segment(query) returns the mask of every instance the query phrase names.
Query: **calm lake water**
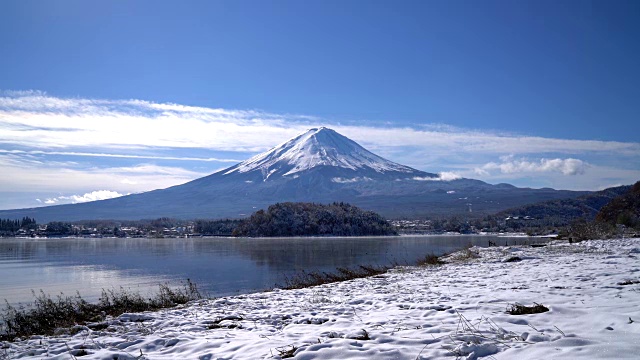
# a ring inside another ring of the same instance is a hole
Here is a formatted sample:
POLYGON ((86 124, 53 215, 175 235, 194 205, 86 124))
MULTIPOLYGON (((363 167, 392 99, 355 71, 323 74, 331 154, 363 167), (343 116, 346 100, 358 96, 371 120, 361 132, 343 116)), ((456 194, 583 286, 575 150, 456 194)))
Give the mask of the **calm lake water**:
POLYGON ((53 294, 73 295, 78 291, 87 300, 96 300, 102 290, 122 287, 143 293, 156 289, 158 284, 178 285, 186 279, 192 279, 207 296, 221 296, 265 290, 284 284, 285 278, 303 270, 333 271, 337 267, 352 267, 360 264, 385 265, 394 262, 412 264, 419 258, 432 252, 438 255, 458 249, 470 244, 486 246, 490 240, 499 244, 525 244, 541 241, 534 238, 467 235, 451 236, 421 236, 338 238, 284 238, 256 239, 240 238, 138 239, 0 239, 0 301, 5 299, 14 304, 32 301, 32 290, 53 294))

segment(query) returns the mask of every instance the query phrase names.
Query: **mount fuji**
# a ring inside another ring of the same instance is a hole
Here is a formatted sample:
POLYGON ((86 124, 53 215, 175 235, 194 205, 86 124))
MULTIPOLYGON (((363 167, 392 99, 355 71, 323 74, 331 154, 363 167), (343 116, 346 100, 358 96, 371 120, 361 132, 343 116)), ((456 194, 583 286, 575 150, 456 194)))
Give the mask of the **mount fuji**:
POLYGON ((368 210, 376 211, 387 217, 419 217, 467 214, 480 215, 491 213, 522 205, 546 200, 577 197, 586 193, 549 189, 518 188, 507 184, 492 185, 478 180, 461 178, 451 180, 390 161, 372 153, 348 138, 328 128, 322 127, 309 130, 282 144, 231 167, 181 185, 112 199, 78 204, 0 211, 0 218, 21 218, 28 215, 39 222, 99 219, 112 219, 121 220, 166 217, 190 219, 201 218, 236 218, 243 217, 276 202, 297 201, 326 203, 336 201, 348 202, 368 210))
POLYGON ((419 176, 438 177, 433 174, 428 174, 387 160, 370 152, 352 140, 328 128, 323 127, 312 129, 266 152, 249 159, 223 171, 224 175, 241 174, 260 174, 264 183, 272 176, 295 179, 306 172, 320 170, 326 178, 333 176, 332 180, 353 177, 384 180, 395 179, 410 176, 419 176))

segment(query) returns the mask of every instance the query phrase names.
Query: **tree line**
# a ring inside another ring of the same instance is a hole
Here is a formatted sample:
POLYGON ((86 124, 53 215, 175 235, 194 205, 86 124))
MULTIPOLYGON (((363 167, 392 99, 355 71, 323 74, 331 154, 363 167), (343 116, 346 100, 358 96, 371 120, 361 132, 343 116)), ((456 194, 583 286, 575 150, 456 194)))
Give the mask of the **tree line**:
POLYGON ((264 210, 260 210, 243 220, 224 219, 220 220, 186 220, 166 218, 132 221, 93 220, 70 223, 62 222, 50 222, 40 229, 35 219, 27 217, 20 219, 0 219, 0 236, 15 236, 19 234, 45 236, 78 236, 97 235, 122 237, 149 236, 153 237, 193 235, 212 236, 242 236, 259 237, 282 236, 348 236, 391 235, 400 232, 424 232, 428 233, 451 232, 465 233, 490 232, 522 232, 532 235, 542 235, 557 234, 562 237, 578 240, 613 237, 622 234, 636 234, 640 232, 640 180, 635 185, 612 188, 574 199, 556 200, 527 205, 519 208, 507 210, 480 218, 467 218, 463 216, 407 221, 396 220, 393 225, 377 214, 343 202, 324 205, 311 203, 277 203, 264 210))
POLYGON ((13 235, 17 233, 21 230, 29 231, 37 229, 37 224, 35 220, 29 217, 24 217, 20 220, 4 219, 0 219, 0 234, 7 235, 13 235))
POLYGON ((236 236, 263 237, 312 236, 366 236, 393 235, 397 234, 395 230, 383 217, 371 211, 365 211, 355 206, 342 202, 325 205, 312 203, 290 202, 272 204, 267 210, 259 210, 239 224, 232 233, 236 236))
POLYGON ((561 199, 526 205, 521 207, 502 211, 498 213, 480 218, 466 218, 459 216, 454 216, 446 218, 426 219, 421 222, 412 221, 396 221, 401 232, 411 232, 417 228, 421 232, 433 233, 446 232, 474 233, 481 232, 521 232, 530 235, 545 235, 556 234, 560 237, 575 240, 610 238, 625 235, 632 235, 640 233, 640 181, 632 186, 623 186, 611 188, 591 194, 572 199, 561 199))

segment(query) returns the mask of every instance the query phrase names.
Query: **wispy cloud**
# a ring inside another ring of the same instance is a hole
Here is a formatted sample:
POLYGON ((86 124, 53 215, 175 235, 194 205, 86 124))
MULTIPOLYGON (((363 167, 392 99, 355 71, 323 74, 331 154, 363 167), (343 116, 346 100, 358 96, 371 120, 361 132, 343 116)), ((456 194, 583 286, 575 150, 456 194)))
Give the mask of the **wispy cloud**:
POLYGON ((613 153, 625 155, 640 155, 640 143, 634 143, 610 141, 559 139, 493 132, 459 129, 454 132, 449 132, 450 129, 443 128, 439 130, 425 130, 410 128, 385 128, 351 127, 336 127, 337 131, 347 134, 353 139, 364 144, 370 144, 381 147, 414 147, 420 150, 427 150, 424 155, 431 156, 435 155, 439 156, 453 153, 501 154, 517 152, 519 154, 561 153, 570 154, 576 154, 585 152, 602 153, 613 153))
POLYGON ((0 176, 0 189, 7 191, 23 192, 32 191, 62 193, 90 192, 97 188, 107 189, 120 192, 138 192, 167 187, 189 181, 209 174, 209 172, 198 172, 172 166, 161 166, 154 164, 138 164, 131 166, 107 166, 77 167, 73 163, 57 162, 46 162, 13 155, 0 155, 0 168, 3 174, 10 174, 10 176, 0 176))
POLYGON ((100 200, 104 200, 118 197, 126 195, 114 191, 104 190, 97 190, 81 195, 59 196, 57 197, 47 198, 44 200, 36 199, 37 202, 42 203, 48 205, 55 205, 71 203, 73 204, 100 200))
POLYGON ((223 151, 256 152, 265 150, 319 123, 330 126, 355 140, 378 148, 393 147, 428 149, 429 154, 442 155, 452 151, 497 154, 513 153, 516 148, 518 154, 543 153, 561 153, 572 154, 584 152, 613 153, 636 155, 640 153, 640 144, 627 142, 561 139, 463 129, 442 125, 407 127, 342 126, 327 120, 303 115, 275 114, 252 110, 228 110, 135 100, 113 100, 52 97, 42 92, 27 92, 6 92, 0 99, 0 143, 29 146, 42 149, 85 147, 105 149, 119 149, 135 147, 199 148, 223 151))
POLYGON ((543 172, 558 172, 567 175, 575 175, 584 174, 585 170, 589 165, 582 160, 570 158, 564 159, 540 159, 536 161, 532 161, 528 159, 516 159, 512 156, 506 156, 501 158, 502 162, 498 163, 492 162, 486 164, 474 170, 480 175, 487 175, 492 171, 497 170, 505 174, 520 173, 543 172))
POLYGON ((453 172, 440 172, 437 177, 413 177, 412 180, 421 181, 449 181, 456 180, 461 178, 463 177, 458 174, 453 172))
POLYGON ((77 157, 97 157, 110 158, 133 159, 164 160, 187 161, 216 162, 223 162, 236 163, 244 160, 237 159, 206 157, 188 157, 166 156, 141 155, 129 154, 118 154, 100 153, 78 152, 50 151, 32 150, 34 151, 14 150, 6 150, 0 149, 0 154, 14 154, 37 155, 55 155, 77 157))
POLYGON ((161 104, 139 100, 66 99, 54 97, 38 92, 26 92, 0 98, 0 141, 9 144, 21 145, 28 144, 35 148, 58 148, 87 147, 107 149, 120 149, 129 147, 199 148, 233 151, 259 151, 271 146, 274 139, 291 137, 307 127, 304 123, 309 118, 292 115, 283 116, 256 111, 215 109, 171 104, 161 104), (300 122, 296 127, 289 121, 300 122))
POLYGON ((413 126, 395 126, 389 122, 380 127, 337 122, 308 115, 276 114, 255 110, 220 109, 131 99, 120 100, 55 97, 43 91, 0 91, 0 173, 11 175, 0 177, 0 191, 13 193, 35 191, 55 194, 44 199, 55 199, 60 194, 88 194, 98 188, 119 193, 133 193, 176 185, 204 176, 266 150, 310 128, 322 125, 330 127, 388 159, 429 172, 440 172, 439 180, 447 181, 461 176, 478 178, 491 182, 506 181, 530 185, 577 189, 593 189, 614 183, 632 183, 640 178, 640 142, 627 142, 552 138, 489 130, 456 128, 445 124, 417 124, 413 126))
POLYGON ((339 183, 352 183, 364 181, 370 181, 373 179, 366 177, 360 177, 348 178, 334 177, 333 179, 332 177, 332 182, 339 183))

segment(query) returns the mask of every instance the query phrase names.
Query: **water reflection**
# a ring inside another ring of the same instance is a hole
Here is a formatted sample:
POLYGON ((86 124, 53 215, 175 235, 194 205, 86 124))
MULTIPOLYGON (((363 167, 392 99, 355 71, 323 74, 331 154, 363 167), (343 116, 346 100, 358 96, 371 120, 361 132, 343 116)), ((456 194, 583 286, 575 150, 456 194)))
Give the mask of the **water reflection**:
POLYGON ((470 243, 486 246, 490 240, 501 245, 506 241, 525 243, 532 240, 528 238, 500 238, 488 236, 420 236, 416 237, 240 239, 218 238, 178 239, 0 239, 0 299, 5 298, 11 302, 31 300, 31 290, 43 289, 46 293, 74 295, 77 290, 87 299, 96 299, 102 290, 122 286, 147 292, 161 283, 177 284, 189 278, 212 297, 267 289, 283 283, 284 278, 300 270, 332 271, 337 267, 351 267, 362 264, 375 265, 387 265, 393 262, 411 264, 428 253, 440 254, 458 249, 470 243))
POLYGON ((340 266, 346 266, 373 261, 377 263, 386 259, 380 258, 380 254, 389 254, 389 249, 392 242, 387 238, 308 238, 301 241, 292 241, 288 238, 277 238, 275 239, 241 239, 229 243, 234 251, 255 262, 256 266, 265 266, 279 271, 288 270, 334 268, 340 266))

